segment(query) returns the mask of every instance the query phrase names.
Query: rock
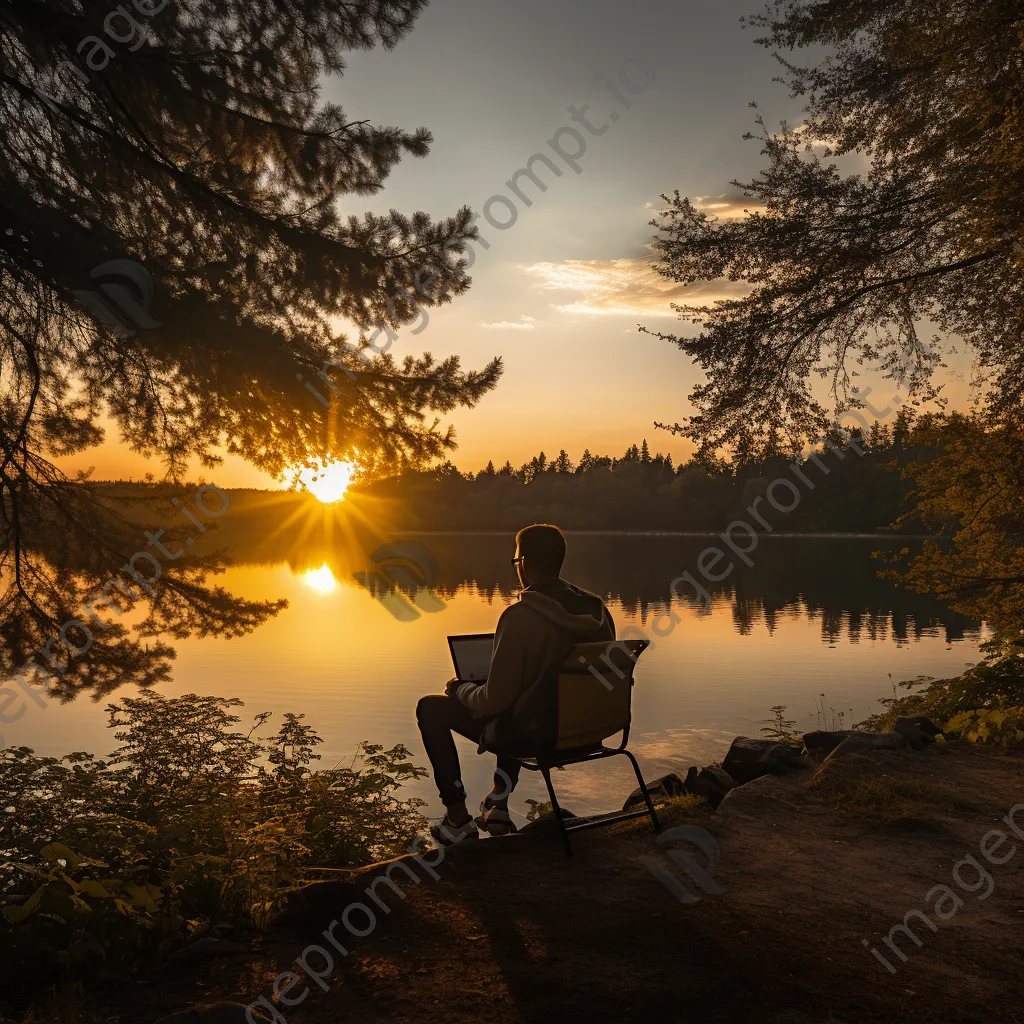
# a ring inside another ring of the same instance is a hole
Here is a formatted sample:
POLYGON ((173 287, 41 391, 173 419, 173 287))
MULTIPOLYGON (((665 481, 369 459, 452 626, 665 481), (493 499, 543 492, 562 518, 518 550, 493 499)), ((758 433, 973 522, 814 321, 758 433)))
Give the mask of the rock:
MULTIPOLYGON (((518 830, 520 833, 531 829, 543 827, 555 827, 555 817, 553 811, 549 811, 544 814, 520 827, 518 830)), ((572 821, 577 822, 584 820, 579 818, 570 811, 564 808, 560 808, 561 816, 566 822, 572 821)))
POLYGON ((736 781, 722 768, 715 765, 698 770, 695 766, 690 768, 684 783, 686 793, 704 798, 716 808, 720 805, 728 792, 736 786, 736 781))
POLYGON ((717 814, 723 816, 731 814, 755 815, 763 820, 772 821, 772 814, 777 813, 781 807, 787 806, 791 808, 794 794, 806 785, 806 780, 795 775, 779 776, 766 775, 749 783, 735 787, 728 792, 717 810, 717 814))
POLYGON ((168 959, 178 961, 200 961, 219 957, 236 955, 248 952, 248 948, 243 945, 210 936, 205 936, 169 955, 168 959))
POLYGON ((766 775, 780 776, 815 767, 810 759, 789 747, 775 741, 737 737, 734 741, 722 764, 722 768, 740 785, 766 775))
POLYGON ((824 758, 834 750, 844 739, 852 734, 852 730, 844 730, 840 731, 815 731, 807 733, 802 736, 804 746, 808 753, 819 758, 824 758))
MULTIPOLYGON (((247 1015, 248 1006, 233 1002, 221 1002, 205 1008, 194 1008, 161 1018, 156 1024, 250 1024, 247 1015)), ((259 1007, 253 1007, 251 1021, 269 1021, 269 1019, 259 1007)))
MULTIPOLYGON (((653 801, 669 799, 685 795, 686 789, 683 781, 676 773, 670 773, 648 783, 647 787, 653 801)), ((644 805, 644 798, 641 790, 637 788, 631 794, 623 806, 623 811, 627 811, 639 805, 644 805)))
POLYGON ((938 729, 927 717, 919 716, 920 717, 900 718, 894 723, 893 730, 903 736, 907 746, 914 750, 922 750, 928 745, 934 743, 936 736, 943 735, 942 730, 938 729))
POLYGON ((882 733, 853 732, 825 759, 826 763, 849 754, 875 750, 898 750, 905 749, 906 742, 901 734, 894 731, 882 733))
POLYGON ((944 734, 926 717, 897 718, 893 730, 882 733, 853 732, 834 749, 827 760, 851 753, 875 750, 896 750, 909 749, 919 751, 935 741, 935 737, 944 734))

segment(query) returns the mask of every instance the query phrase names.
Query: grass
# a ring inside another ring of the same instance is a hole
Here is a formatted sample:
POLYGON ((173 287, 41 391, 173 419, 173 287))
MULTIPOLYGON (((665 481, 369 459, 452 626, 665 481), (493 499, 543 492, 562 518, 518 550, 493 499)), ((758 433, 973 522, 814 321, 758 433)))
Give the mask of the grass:
POLYGON ((807 787, 807 795, 812 801, 831 805, 838 813, 886 822, 913 820, 930 820, 942 813, 952 814, 973 809, 975 805, 963 800, 946 788, 932 784, 883 774, 867 776, 856 776, 840 771, 838 765, 818 771, 807 787))
POLYGON ((711 804, 701 796, 693 795, 686 795, 669 799, 662 808, 658 810, 659 817, 663 817, 670 823, 677 819, 684 819, 696 817, 703 817, 713 812, 711 804))

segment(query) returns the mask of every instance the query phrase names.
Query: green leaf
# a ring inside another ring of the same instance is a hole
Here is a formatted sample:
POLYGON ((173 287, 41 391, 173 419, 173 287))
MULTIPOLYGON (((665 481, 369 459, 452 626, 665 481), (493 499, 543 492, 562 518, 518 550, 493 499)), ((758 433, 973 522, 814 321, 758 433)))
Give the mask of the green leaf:
POLYGON ((2 911, 5 918, 10 924, 20 924, 37 911, 41 905, 46 886, 41 886, 21 905, 5 906, 2 911))
POLYGON ((81 882, 75 883, 71 883, 78 893, 97 898, 115 898, 115 894, 110 891, 102 882, 95 880, 88 879, 81 882))
POLYGON ((161 890, 159 886, 153 885, 126 885, 126 890, 130 896, 132 906, 152 911, 157 910, 157 901, 161 896, 161 890))

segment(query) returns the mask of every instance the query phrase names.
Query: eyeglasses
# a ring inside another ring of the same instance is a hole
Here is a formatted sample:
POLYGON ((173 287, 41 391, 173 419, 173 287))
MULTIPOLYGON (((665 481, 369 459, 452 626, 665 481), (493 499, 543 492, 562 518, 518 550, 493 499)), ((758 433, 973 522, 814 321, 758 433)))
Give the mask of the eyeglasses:
POLYGON ((524 556, 521 555, 510 560, 513 566, 517 566, 521 562, 523 561, 524 556))

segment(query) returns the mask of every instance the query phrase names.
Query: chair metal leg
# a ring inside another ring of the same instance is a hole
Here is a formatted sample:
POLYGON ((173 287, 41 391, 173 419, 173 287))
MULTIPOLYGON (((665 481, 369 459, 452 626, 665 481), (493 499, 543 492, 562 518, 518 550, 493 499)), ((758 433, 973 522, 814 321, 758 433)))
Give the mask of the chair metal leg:
POLYGON ((643 779, 636 759, 632 753, 624 749, 621 752, 629 759, 632 765, 650 816, 652 822, 653 830, 658 833, 661 829, 650 794, 643 779))
POLYGON ((568 857, 572 857, 573 853, 563 817, 557 799, 552 783, 550 775, 550 769, 546 768, 541 768, 542 773, 547 787, 553 811, 562 839, 568 857))

